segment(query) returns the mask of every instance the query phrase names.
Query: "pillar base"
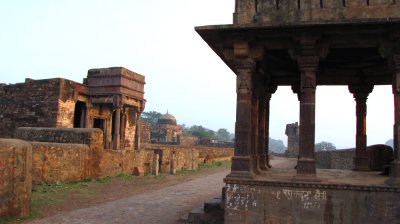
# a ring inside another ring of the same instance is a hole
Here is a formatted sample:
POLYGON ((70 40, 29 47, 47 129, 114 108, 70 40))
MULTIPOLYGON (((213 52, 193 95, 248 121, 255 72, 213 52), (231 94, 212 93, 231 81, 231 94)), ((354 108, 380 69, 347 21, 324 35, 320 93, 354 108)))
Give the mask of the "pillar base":
POLYGON ((259 165, 260 169, 264 171, 269 170, 267 169, 271 167, 268 167, 268 156, 266 155, 260 155, 259 158, 259 165))
POLYGON ((262 170, 260 168, 260 157, 258 156, 252 156, 252 166, 254 174, 259 175, 261 175, 262 174, 262 170))
POLYGON ((297 164, 297 175, 312 175, 316 176, 316 169, 315 160, 311 158, 299 158, 297 164))
POLYGON ((272 166, 270 162, 270 156, 268 155, 266 155, 266 163, 268 168, 272 168, 272 166))
POLYGON ((393 186, 400 186, 400 161, 393 161, 391 164, 390 171, 390 175, 389 179, 385 181, 385 184, 393 186))
POLYGON ((358 157, 354 158, 354 160, 355 168, 352 170, 357 171, 370 171, 368 158, 366 157, 358 157))
POLYGON ((252 162, 253 162, 251 157, 249 156, 233 156, 232 159, 231 173, 227 175, 227 177, 231 177, 248 178, 253 178, 254 174, 253 171, 252 162))

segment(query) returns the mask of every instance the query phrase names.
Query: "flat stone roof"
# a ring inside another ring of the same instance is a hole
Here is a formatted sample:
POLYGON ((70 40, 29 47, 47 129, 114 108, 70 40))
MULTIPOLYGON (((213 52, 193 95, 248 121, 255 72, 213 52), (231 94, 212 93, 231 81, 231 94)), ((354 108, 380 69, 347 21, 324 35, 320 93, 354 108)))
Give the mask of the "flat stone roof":
POLYGON ((97 78, 113 76, 119 76, 145 84, 145 78, 144 76, 137 73, 129 70, 123 67, 110 67, 108 68, 96 68, 88 70, 88 73, 87 78, 97 78))

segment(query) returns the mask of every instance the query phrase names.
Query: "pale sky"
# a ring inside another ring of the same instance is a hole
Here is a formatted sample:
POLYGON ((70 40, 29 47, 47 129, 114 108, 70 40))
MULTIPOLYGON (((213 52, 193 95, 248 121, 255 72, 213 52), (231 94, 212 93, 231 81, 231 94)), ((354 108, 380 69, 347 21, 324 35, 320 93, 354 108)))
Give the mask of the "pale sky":
MULTIPOLYGON (((88 69, 106 67, 123 66, 146 77, 145 96, 147 100, 146 111, 156 110, 162 113, 168 111, 175 116, 180 124, 190 125, 200 125, 215 130, 226 127, 230 132, 234 132, 235 112, 236 108, 235 75, 215 54, 194 30, 195 26, 208 25, 231 24, 235 0, 203 0, 199 1, 177 0, 37 0, 1 0, 0 8, 0 83, 13 83, 24 82, 25 78, 42 79, 59 77, 81 82, 86 76, 88 69)), ((340 148, 355 147, 355 104, 352 96, 345 87, 317 87, 316 127, 316 141, 330 141, 340 148)), ((375 88, 368 101, 368 111, 367 124, 368 144, 384 143, 392 137, 393 123, 393 97, 389 86, 375 88)), ((286 124, 298 121, 299 105, 297 98, 288 87, 280 87, 272 97, 270 134, 271 138, 280 139, 286 144, 287 138, 284 133, 286 124)))

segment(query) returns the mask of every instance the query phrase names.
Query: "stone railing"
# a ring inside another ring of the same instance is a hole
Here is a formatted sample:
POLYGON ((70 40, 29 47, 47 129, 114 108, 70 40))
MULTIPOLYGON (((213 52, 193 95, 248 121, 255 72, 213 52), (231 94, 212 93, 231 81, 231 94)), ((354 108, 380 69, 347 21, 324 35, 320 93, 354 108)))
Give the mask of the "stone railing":
POLYGON ((400 19, 400 2, 393 0, 289 0, 237 0, 236 11, 234 15, 234 24, 249 24, 253 23, 270 24, 305 24, 309 23, 313 24, 328 23, 347 23, 365 21, 383 21, 396 20, 400 19))

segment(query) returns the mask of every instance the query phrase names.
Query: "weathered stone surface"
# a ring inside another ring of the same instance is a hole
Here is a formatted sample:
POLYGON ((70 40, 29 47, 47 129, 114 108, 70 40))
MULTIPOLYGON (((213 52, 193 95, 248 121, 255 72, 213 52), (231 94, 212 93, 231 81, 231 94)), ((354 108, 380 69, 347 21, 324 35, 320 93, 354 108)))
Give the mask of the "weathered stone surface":
POLYGON ((147 150, 154 151, 159 154, 160 162, 160 166, 159 168, 161 173, 169 173, 170 171, 171 154, 175 154, 175 167, 177 171, 186 170, 193 170, 197 169, 198 165, 204 163, 206 157, 213 158, 208 162, 219 161, 228 161, 232 158, 233 154, 233 148, 206 147, 198 146, 186 146, 172 145, 148 144, 143 146, 147 150))
POLYGON ((227 187, 225 209, 225 223, 311 223, 368 223, 372 224, 379 223, 397 223, 400 218, 400 202, 392 199, 399 197, 400 192, 399 188, 351 186, 315 184, 301 184, 269 182, 265 182, 261 184, 228 184, 227 187))
POLYGON ((287 155, 291 157, 298 156, 299 152, 299 127, 298 122, 294 122, 296 123, 288 124, 286 126, 285 133, 288 137, 287 148, 287 155))
POLYGON ((37 184, 43 182, 49 183, 62 182, 79 181, 90 178, 90 176, 86 176, 91 173, 90 171, 90 166, 88 166, 89 161, 90 150, 88 145, 80 144, 52 143, 42 142, 31 142, 33 152, 32 163, 32 177, 33 183, 37 184))
POLYGON ((134 167, 134 170, 133 175, 138 176, 144 176, 145 173, 144 172, 143 168, 139 166, 140 167, 134 167))
MULTIPOLYGON (((345 169, 349 170, 354 169, 355 166, 353 158, 355 157, 356 153, 355 149, 347 149, 343 150, 321 151, 315 153, 317 162, 322 168, 335 169, 345 169)), ((393 159, 393 150, 390 146, 378 144, 379 145, 372 145, 367 147, 367 152, 369 164, 369 169, 373 171, 383 171, 383 166, 389 165, 393 159)))
POLYGON ((237 10, 234 16, 234 22, 238 24, 250 24, 255 23, 279 25, 286 24, 315 24, 344 23, 364 21, 394 20, 398 19, 398 15, 399 5, 391 0, 345 0, 341 1, 335 0, 308 0, 293 1, 271 0, 252 1, 246 0, 239 0, 237 3, 237 10))
POLYGON ((2 122, 0 122, 0 137, 14 137, 14 130, 18 127, 28 126, 43 127, 56 127, 57 125, 58 107, 60 96, 62 79, 56 79, 38 80, 26 79, 24 83, 20 83, 9 85, 0 84, 0 117, 2 122))
POLYGON ((153 175, 158 176, 159 172, 159 154, 154 154, 153 156, 153 160, 152 173, 153 175))
POLYGON ((31 194, 32 178, 31 174, 32 170, 32 146, 28 143, 24 141, 12 139, 0 139, 0 214, 0 218, 10 216, 21 217, 25 217, 29 216, 30 208, 31 194))
POLYGON ((38 80, 26 79, 25 83, 11 84, 0 84, 0 118, 4 121, 0 123, 0 137, 15 137, 15 129, 19 127, 43 127, 66 128, 100 128, 104 133, 104 148, 123 149, 133 149, 135 145, 135 139, 139 139, 136 132, 137 126, 138 115, 144 110, 144 77, 138 74, 121 67, 97 69, 89 70, 88 78, 82 84, 61 78, 38 80))

